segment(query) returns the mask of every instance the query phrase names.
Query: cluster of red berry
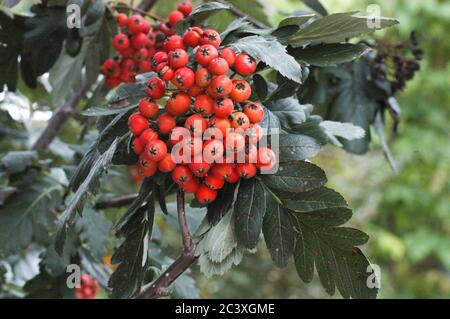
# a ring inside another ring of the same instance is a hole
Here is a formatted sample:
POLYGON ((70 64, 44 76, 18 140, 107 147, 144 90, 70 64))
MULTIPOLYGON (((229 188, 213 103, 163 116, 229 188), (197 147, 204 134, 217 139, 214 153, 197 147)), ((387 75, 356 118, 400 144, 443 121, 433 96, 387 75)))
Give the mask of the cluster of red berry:
POLYGON ((165 43, 166 38, 176 34, 173 28, 175 24, 189 15, 192 11, 192 5, 188 0, 178 5, 178 10, 170 13, 167 23, 160 23, 153 26, 140 14, 129 16, 123 13, 117 14, 116 19, 121 32, 115 35, 113 39, 113 47, 118 52, 119 56, 113 59, 111 58, 104 61, 101 70, 106 78, 106 84, 110 87, 115 87, 122 83, 134 82, 136 74, 154 71, 165 73, 164 67, 156 68, 157 65, 152 64, 152 58, 159 52, 170 52, 170 48, 165 43))
POLYGON ((87 274, 82 274, 80 279, 81 283, 80 287, 76 289, 75 293, 76 299, 94 299, 98 293, 99 289, 99 287, 97 281, 93 278, 87 274))

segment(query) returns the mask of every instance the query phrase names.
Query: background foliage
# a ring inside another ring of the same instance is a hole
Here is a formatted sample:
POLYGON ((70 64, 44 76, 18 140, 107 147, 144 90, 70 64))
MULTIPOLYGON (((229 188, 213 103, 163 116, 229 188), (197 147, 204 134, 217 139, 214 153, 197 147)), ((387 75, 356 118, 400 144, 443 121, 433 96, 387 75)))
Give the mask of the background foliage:
MULTIPOLYGON (((313 160, 326 169, 332 187, 340 190, 354 209, 353 225, 371 234, 371 240, 365 248, 373 263, 380 265, 382 282, 381 297, 407 298, 412 297, 450 297, 450 192, 449 171, 450 155, 448 126, 450 97, 448 93, 450 68, 450 48, 446 33, 450 26, 450 5, 444 1, 399 0, 388 2, 379 0, 365 1, 350 0, 346 1, 324 0, 324 4, 330 12, 342 12, 357 9, 364 14, 369 4, 378 3, 383 16, 395 16, 402 24, 376 36, 404 40, 412 29, 416 29, 425 52, 425 61, 417 77, 398 98, 403 108, 402 121, 397 138, 389 138, 389 142, 400 169, 397 175, 393 174, 381 153, 379 142, 375 136, 369 154, 361 156, 350 155, 335 147, 329 147, 313 160)), ((235 298, 256 297, 294 298, 299 297, 328 297, 316 278, 311 286, 298 280, 293 261, 285 271, 274 267, 267 249, 259 249, 254 255, 247 254, 240 265, 221 277, 206 278, 195 269, 190 275, 183 276, 177 283, 175 296, 192 296, 192 276, 198 279, 199 297, 235 298)), ((25 134, 33 135, 44 125, 50 114, 48 110, 57 105, 46 92, 46 79, 31 93, 19 78, 19 95, 0 94, 1 101, 0 108, 1 123, 12 124, 0 127, 0 137, 15 137, 0 139, 1 151, 22 147, 27 141, 25 134), (11 104, 20 105, 12 112, 5 112, 11 104)), ((87 124, 80 121, 71 120, 60 137, 62 142, 53 144, 47 156, 56 162, 64 163, 64 172, 69 178, 93 139, 88 133, 80 146, 77 138, 87 124)), ((299 0, 248 0, 231 2, 243 11, 264 22, 271 22, 275 25, 284 18, 284 13, 306 8, 299 0)), ((47 260, 45 272, 58 277, 61 271, 55 251, 37 251, 33 254, 7 261, 19 269, 28 269, 27 273, 16 271, 16 278, 8 278, 12 289, 33 277, 39 267, 32 258, 40 256, 47 260)), ((158 248, 174 258, 179 248, 179 234, 168 226, 174 224, 174 215, 156 214, 154 237, 157 242, 159 234, 164 231, 165 246, 152 248, 154 253, 158 248)), ((52 191, 44 196, 45 200, 37 205, 51 205, 58 202, 59 188, 68 181, 60 178, 63 174, 55 170, 46 171, 46 163, 36 161, 33 154, 27 154, 31 168, 45 171, 47 177, 41 181, 52 191)), ((117 221, 118 211, 108 210, 103 222, 105 226, 95 243, 82 242, 78 249, 80 254, 91 254, 98 259, 105 254, 100 243, 108 239, 109 223, 117 221)), ((132 178, 126 184, 118 175, 128 174, 124 168, 113 168, 102 184, 102 193, 129 193, 134 186, 132 178)), ((163 0, 153 11, 163 17, 175 7, 176 0, 163 0)), ((106 52, 88 52, 94 48, 89 42, 84 44, 81 58, 95 59, 106 52)), ((218 29, 224 30, 232 18, 226 11, 217 14, 218 29)), ((170 262, 164 254, 156 254, 150 262, 156 267, 170 262)), ((37 293, 38 282, 47 278, 36 278, 24 289, 30 294, 37 293)), ((42 236, 39 225, 47 223, 51 216, 40 216, 40 220, 34 227, 34 236, 42 236)), ((91 231, 81 219, 75 230, 82 235, 91 231)), ((96 30, 107 27, 106 19, 100 24, 91 26, 93 44, 96 30)), ((79 58, 72 61, 60 61, 55 63, 78 68, 79 58)), ((68 77, 69 85, 80 85, 80 80, 68 77)), ((98 218, 86 208, 84 218, 98 218)), ((87 101, 78 106, 80 110, 90 107, 87 101)), ((3 280, 3 269, 0 263, 0 288, 3 280)), ((53 37, 60 40, 69 35, 58 34, 53 37)), ((106 48, 109 39, 100 39, 106 48)), ((189 222, 198 225, 200 218, 189 222)), ((49 81, 61 81, 51 76, 49 81)), ((93 81, 88 73, 86 81, 93 81)), ((2 195, 8 191, 2 188, 2 195)))

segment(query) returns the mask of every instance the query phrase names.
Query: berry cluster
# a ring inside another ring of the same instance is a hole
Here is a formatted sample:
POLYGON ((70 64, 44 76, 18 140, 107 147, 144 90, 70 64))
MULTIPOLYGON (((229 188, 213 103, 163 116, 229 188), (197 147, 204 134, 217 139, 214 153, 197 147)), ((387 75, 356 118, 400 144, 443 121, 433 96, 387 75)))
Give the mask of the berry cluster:
POLYGON ((148 79, 146 83, 146 97, 140 101, 138 107, 139 111, 129 117, 129 128, 133 135, 132 146, 135 153, 139 155, 138 167, 141 174, 147 177, 153 176, 158 170, 163 173, 171 173, 174 181, 187 193, 194 193, 199 203, 209 203, 215 200, 218 190, 224 186, 225 182, 236 183, 241 178, 249 179, 255 176, 258 171, 270 171, 276 163, 275 153, 268 147, 262 146, 263 130, 259 124, 266 114, 261 103, 249 101, 252 91, 250 84, 245 78, 255 72, 257 65, 256 61, 246 53, 237 54, 230 47, 220 48, 221 38, 217 31, 210 29, 203 30, 198 27, 192 27, 183 36, 173 35, 167 38, 164 44, 167 52, 159 51, 152 57, 152 67, 159 71, 159 76, 148 79), (157 103, 166 103, 163 109, 157 103))
POLYGON ((87 274, 82 274, 80 279, 81 283, 80 287, 76 289, 75 293, 76 299, 94 299, 98 293, 99 289, 98 283, 95 279, 91 277, 87 274))
POLYGON ((157 64, 158 56, 154 62, 153 57, 160 52, 171 52, 171 46, 177 39, 173 39, 171 43, 165 42, 166 38, 175 35, 173 28, 175 24, 189 15, 192 11, 192 5, 188 0, 178 5, 178 10, 171 12, 166 23, 160 23, 153 26, 140 14, 136 14, 129 16, 123 13, 117 13, 116 20, 121 32, 115 35, 113 39, 113 46, 119 55, 118 57, 106 59, 100 69, 106 78, 106 84, 110 87, 115 87, 122 83, 135 82, 135 78, 136 74, 153 71, 166 73, 164 66, 157 64))

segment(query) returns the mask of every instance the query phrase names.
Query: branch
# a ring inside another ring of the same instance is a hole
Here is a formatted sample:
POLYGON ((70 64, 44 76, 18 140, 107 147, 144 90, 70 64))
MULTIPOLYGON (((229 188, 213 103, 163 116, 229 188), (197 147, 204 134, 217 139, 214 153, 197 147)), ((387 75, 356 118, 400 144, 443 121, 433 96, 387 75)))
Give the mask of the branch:
POLYGON ((125 9, 133 12, 138 13, 144 16, 147 16, 156 21, 163 23, 167 22, 162 18, 158 16, 151 13, 147 12, 147 10, 142 10, 138 8, 134 8, 125 4, 120 3, 122 4, 114 6, 111 8, 118 9, 125 9))
POLYGON ((130 194, 122 196, 104 199, 98 201, 95 205, 95 209, 117 208, 119 208, 130 204, 135 200, 138 195, 137 193, 133 194, 130 194))
POLYGON ((142 0, 138 6, 137 9, 145 12, 149 11, 152 7, 156 4, 157 0, 142 0))
POLYGON ((246 19, 256 27, 261 29, 265 29, 269 27, 265 25, 265 24, 256 19, 253 18, 246 14, 245 13, 229 3, 228 1, 222 0, 214 0, 217 2, 228 5, 231 5, 230 10, 234 15, 241 17, 246 17, 246 19))
POLYGON ((194 263, 197 258, 195 255, 196 246, 193 240, 190 232, 188 226, 185 213, 185 208, 184 191, 179 190, 177 194, 177 204, 179 225, 182 233, 183 247, 183 252, 167 269, 162 275, 158 278, 146 289, 145 289, 135 298, 140 299, 153 299, 169 295, 168 287, 183 273, 194 263))
POLYGON ((74 92, 69 98, 62 106, 57 109, 48 122, 47 126, 36 141, 32 147, 32 149, 37 151, 41 151, 47 148, 60 132, 70 117, 73 115, 74 111, 78 104, 85 95, 89 88, 89 85, 85 84, 78 92, 74 92))

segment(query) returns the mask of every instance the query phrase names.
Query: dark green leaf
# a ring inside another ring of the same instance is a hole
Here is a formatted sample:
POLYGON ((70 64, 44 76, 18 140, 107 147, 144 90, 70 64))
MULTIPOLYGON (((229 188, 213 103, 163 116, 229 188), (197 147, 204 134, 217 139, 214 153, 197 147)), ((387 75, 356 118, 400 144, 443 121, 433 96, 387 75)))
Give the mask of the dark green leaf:
POLYGON ((264 100, 266 97, 268 93, 268 86, 266 81, 261 75, 257 74, 256 73, 253 77, 253 85, 256 92, 260 100, 264 100))
POLYGON ((311 163, 303 161, 299 161, 299 162, 280 164, 278 171, 275 174, 263 175, 261 177, 265 184, 270 188, 277 190, 296 193, 297 192, 303 192, 312 190, 323 186, 327 180, 326 176, 323 170, 317 166, 311 163))
POLYGON ((326 67, 333 66, 339 64, 353 61, 368 52, 369 48, 363 44, 339 43, 332 44, 322 44, 294 49, 290 52, 296 59, 315 66, 326 67))
POLYGON ((322 187, 311 191, 299 193, 287 193, 277 192, 277 194, 282 200, 285 206, 290 209, 294 211, 301 212, 308 212, 317 210, 321 209, 337 207, 346 207, 347 204, 344 198, 338 193, 331 189, 324 187, 322 187))
POLYGON ((334 43, 342 42, 349 38, 353 38, 362 34, 368 33, 398 24, 398 21, 389 18, 377 17, 379 23, 379 27, 375 24, 370 28, 370 20, 366 17, 362 17, 354 16, 355 12, 348 12, 346 13, 338 13, 329 15, 316 20, 310 24, 302 28, 295 34, 285 39, 285 42, 288 43, 294 47, 299 47, 313 42, 334 43))
POLYGON ((234 205, 234 211, 235 231, 238 243, 250 249, 255 248, 258 242, 262 228, 263 219, 266 211, 266 191, 260 181, 256 179, 249 180, 243 180, 240 182, 239 189, 236 201, 234 205))
POLYGON ((231 208, 233 203, 236 189, 236 185, 234 184, 226 183, 223 189, 219 190, 216 200, 207 206, 208 210, 207 211, 207 215, 209 223, 215 226, 222 218, 231 208))
POLYGON ((110 165, 117 146, 117 140, 114 141, 106 152, 101 155, 95 162, 86 178, 81 184, 80 186, 70 199, 64 212, 61 218, 61 224, 58 231, 55 245, 56 251, 60 254, 62 253, 68 228, 73 226, 77 212, 81 216, 88 195, 91 194, 95 195, 99 187, 99 180, 103 174, 108 168, 110 165))
POLYGON ((300 0, 304 3, 309 7, 321 15, 324 16, 328 15, 328 13, 324 6, 323 6, 319 0, 300 0))
POLYGON ((231 5, 222 3, 211 1, 213 2, 207 2, 200 5, 195 8, 188 17, 184 19, 175 25, 175 30, 181 34, 185 30, 190 26, 200 25, 207 19, 221 10, 229 9, 231 5))
POLYGON ((366 243, 368 239, 367 235, 356 229, 341 227, 336 227, 346 222, 351 215, 351 211, 344 208, 335 208, 316 211, 308 213, 292 213, 295 227, 298 233, 294 254, 295 263, 299 275, 303 281, 308 282, 312 281, 314 264, 318 272, 321 283, 329 294, 334 295, 336 287, 344 298, 375 298, 379 289, 367 287, 367 281, 370 274, 368 270, 369 262, 359 249, 355 247, 366 243))
POLYGON ((274 262, 277 266, 282 268, 286 266, 290 257, 293 253, 295 240, 295 234, 289 213, 279 204, 271 194, 267 194, 266 209, 266 213, 264 216, 262 229, 266 245, 274 262))
POLYGON ((1 165, 5 168, 8 173, 13 174, 17 173, 22 172, 30 165, 38 159, 37 152, 33 151, 12 151, 14 152, 9 152, 1 158, 1 165))
POLYGON ((314 156, 321 150, 322 146, 320 143, 313 138, 305 135, 293 134, 280 134, 279 137, 279 157, 280 163, 283 163, 308 159, 314 156))

